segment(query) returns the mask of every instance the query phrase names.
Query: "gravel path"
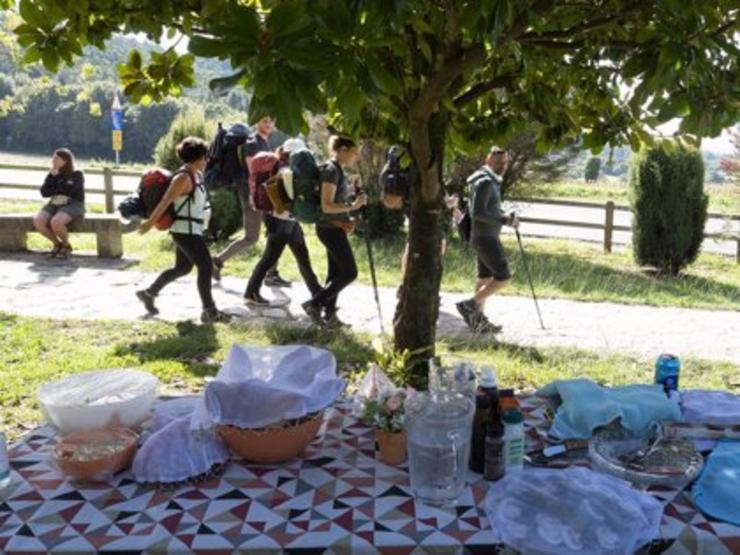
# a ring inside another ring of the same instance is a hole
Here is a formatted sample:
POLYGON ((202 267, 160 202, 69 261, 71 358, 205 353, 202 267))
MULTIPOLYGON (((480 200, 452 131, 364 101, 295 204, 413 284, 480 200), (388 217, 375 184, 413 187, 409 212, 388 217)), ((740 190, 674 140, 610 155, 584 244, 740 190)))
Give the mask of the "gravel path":
MULTIPOLYGON (((740 311, 719 311, 583 302, 554 299, 539 300, 547 330, 540 330, 531 297, 500 296, 489 300, 487 312, 492 321, 503 324, 505 329, 498 337, 499 341, 534 346, 569 346, 598 351, 617 351, 650 359, 662 352, 671 352, 683 357, 689 356, 740 363, 740 311)), ((135 290, 148 285, 155 276, 131 270, 122 271, 135 262, 123 260, 112 262, 85 256, 74 257, 68 261, 51 261, 38 254, 4 255, 0 262, 0 310, 20 315, 62 318, 142 320, 144 309, 134 295, 135 290)), ((218 307, 246 320, 258 318, 309 324, 299 305, 309 297, 302 283, 294 283, 291 289, 263 289, 263 295, 284 306, 255 311, 245 307, 241 300, 247 280, 227 277, 213 290, 218 307)), ((340 317, 358 330, 376 332, 380 329, 372 288, 354 284, 340 296, 340 317)), ((173 321, 200 317, 200 308, 193 274, 170 285, 159 296, 160 319, 173 321)), ((447 337, 465 337, 468 333, 454 306, 465 294, 443 293, 438 334, 447 337)), ((382 287, 380 294, 386 332, 390 330, 396 298, 395 290, 382 287)))

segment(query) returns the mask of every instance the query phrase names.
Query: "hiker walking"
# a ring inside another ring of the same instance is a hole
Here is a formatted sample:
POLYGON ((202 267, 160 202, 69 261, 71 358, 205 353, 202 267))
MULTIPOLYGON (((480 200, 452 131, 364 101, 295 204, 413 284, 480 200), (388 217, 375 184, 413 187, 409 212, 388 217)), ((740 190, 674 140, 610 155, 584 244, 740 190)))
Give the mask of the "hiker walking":
POLYGON ((350 212, 359 209, 367 203, 367 196, 361 191, 351 203, 350 199, 354 192, 347 179, 344 169, 354 166, 359 157, 358 147, 352 139, 345 137, 333 136, 330 140, 331 159, 320 166, 320 194, 321 214, 316 227, 317 236, 326 249, 328 262, 328 271, 325 287, 301 306, 315 324, 343 325, 337 317, 337 299, 340 292, 357 278, 358 269, 348 237, 354 226, 350 212))
POLYGON ((202 181, 202 172, 205 166, 208 147, 204 140, 194 137, 187 137, 177 145, 176 150, 178 156, 183 163, 182 167, 175 172, 162 199, 147 219, 139 226, 139 233, 146 234, 168 210, 173 210, 173 222, 170 228, 171 236, 176 248, 175 263, 173 267, 161 273, 149 288, 136 292, 137 297, 144 305, 148 313, 154 315, 158 313, 155 303, 155 299, 163 288, 175 280, 188 274, 195 265, 197 269, 197 285, 203 308, 201 319, 202 323, 225 322, 231 319, 229 315, 217 309, 212 296, 211 285, 213 263, 203 233, 210 213, 206 191, 202 181))
POLYGON ((467 179, 470 189, 471 244, 477 255, 477 280, 473 298, 455 304, 457 309, 471 330, 477 333, 499 333, 503 327, 491 323, 484 314, 484 304, 489 297, 510 283, 511 275, 505 252, 500 239, 501 228, 505 224, 518 229, 519 221, 515 214, 508 215, 503 212, 501 204, 501 184, 508 165, 508 153, 498 146, 493 146, 485 160, 485 164, 467 179))
POLYGON ((51 168, 45 179, 40 191, 43 198, 49 198, 48 202, 35 216, 33 220, 35 229, 54 244, 49 254, 50 258, 68 258, 73 250, 69 242, 67 226, 74 221, 84 219, 85 211, 84 176, 81 170, 76 170, 73 153, 69 149, 61 148, 55 151, 51 159, 51 168))
MULTIPOLYGON (((213 259, 213 275, 215 280, 220 281, 222 270, 226 261, 257 243, 263 219, 263 213, 254 206, 253 197, 254 191, 249 179, 251 161, 258 153, 271 151, 268 140, 274 129, 274 122, 270 116, 264 116, 257 122, 254 135, 244 144, 244 162, 247 168, 246 182, 239 185, 238 189, 239 197, 242 208, 244 234, 243 238, 235 240, 213 259)), ((292 284, 277 273, 277 262, 268 270, 265 282, 268 286, 281 287, 288 287, 292 284)))
MULTIPOLYGON (((322 288, 311 265, 309 254, 302 228, 300 224, 289 211, 281 211, 273 210, 265 213, 264 219, 267 241, 266 246, 261 258, 253 270, 246 289, 245 295, 246 303, 251 306, 260 307, 269 306, 270 302, 260 295, 260 289, 269 270, 274 267, 286 247, 289 247, 298 265, 299 270, 312 298, 320 292, 322 288)), ((307 149, 305 142, 298 138, 286 140, 277 152, 279 167, 287 166, 291 152, 307 149)))

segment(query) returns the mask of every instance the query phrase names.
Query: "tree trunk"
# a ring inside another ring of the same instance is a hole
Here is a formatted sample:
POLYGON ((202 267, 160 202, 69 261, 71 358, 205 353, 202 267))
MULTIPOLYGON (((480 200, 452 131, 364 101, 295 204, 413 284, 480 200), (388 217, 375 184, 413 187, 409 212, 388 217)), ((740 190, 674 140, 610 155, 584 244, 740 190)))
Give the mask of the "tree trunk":
POLYGON ((418 171, 414 172, 416 177, 412 187, 409 241, 409 254, 405 273, 402 283, 394 320, 394 337, 396 350, 401 351, 407 349, 413 353, 411 384, 417 387, 425 387, 427 378, 427 360, 435 354, 436 327, 439 311, 439 295, 442 273, 441 244, 442 237, 440 219, 446 215, 442 202, 441 167, 447 123, 444 114, 437 114, 421 124, 411 126, 411 153, 418 171))

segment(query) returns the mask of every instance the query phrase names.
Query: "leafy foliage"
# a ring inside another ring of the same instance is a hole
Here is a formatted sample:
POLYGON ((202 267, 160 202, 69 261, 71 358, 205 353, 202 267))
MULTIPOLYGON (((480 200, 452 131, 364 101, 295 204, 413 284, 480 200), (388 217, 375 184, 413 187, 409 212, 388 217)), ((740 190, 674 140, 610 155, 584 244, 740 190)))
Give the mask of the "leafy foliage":
POLYGON ((217 241, 226 240, 238 230, 242 225, 242 213, 241 206, 235 191, 227 189, 223 189, 210 193, 211 213, 211 218, 208 229, 205 236, 208 241, 217 241))
POLYGON ((176 151, 176 147, 185 137, 192 136, 202 138, 207 141, 211 135, 215 133, 215 126, 211 128, 207 125, 204 113, 200 108, 193 108, 182 113, 176 117, 168 131, 158 142, 155 148, 155 164, 160 167, 173 171, 180 167, 182 163, 177 156, 176 151))
POLYGON ((630 172, 630 199, 633 213, 632 238, 635 260, 640 264, 653 266, 664 272, 674 275, 697 258, 703 238, 704 226, 707 216, 708 196, 703 192, 704 168, 700 153, 696 150, 666 142, 660 147, 642 150, 633 160, 630 172))

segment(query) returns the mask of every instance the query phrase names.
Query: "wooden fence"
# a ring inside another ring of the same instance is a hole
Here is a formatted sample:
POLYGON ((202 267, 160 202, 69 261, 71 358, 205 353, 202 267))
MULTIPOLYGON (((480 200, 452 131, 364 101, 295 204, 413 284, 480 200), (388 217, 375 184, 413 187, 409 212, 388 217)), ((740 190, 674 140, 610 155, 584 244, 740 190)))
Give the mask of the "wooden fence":
MULTIPOLYGON (((595 208, 604 210, 604 216, 603 223, 537 218, 522 216, 520 222, 574 228, 603 230, 603 245, 605 252, 610 253, 613 247, 613 235, 615 231, 630 232, 632 227, 614 224, 614 214, 616 210, 630 210, 629 206, 615 204, 612 200, 604 203, 549 199, 527 199, 513 198, 508 200, 515 202, 545 204, 578 208, 595 208)), ((114 188, 114 176, 139 177, 143 172, 129 169, 113 169, 109 167, 91 167, 84 170, 86 174, 97 175, 103 175, 104 189, 86 188, 87 193, 105 195, 105 213, 115 213, 115 196, 119 196, 131 194, 132 190, 118 190, 114 188)), ((49 167, 38 165, 10 164, 0 164, 0 170, 15 170, 47 172, 49 167)), ((715 233, 705 234, 705 238, 717 238, 736 241, 736 261, 740 264, 740 232, 733 234, 715 233)), ((32 190, 37 191, 40 185, 0 183, 0 189, 32 190)), ((708 213, 708 217, 740 222, 740 215, 732 215, 717 213, 708 213)))

